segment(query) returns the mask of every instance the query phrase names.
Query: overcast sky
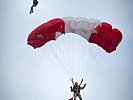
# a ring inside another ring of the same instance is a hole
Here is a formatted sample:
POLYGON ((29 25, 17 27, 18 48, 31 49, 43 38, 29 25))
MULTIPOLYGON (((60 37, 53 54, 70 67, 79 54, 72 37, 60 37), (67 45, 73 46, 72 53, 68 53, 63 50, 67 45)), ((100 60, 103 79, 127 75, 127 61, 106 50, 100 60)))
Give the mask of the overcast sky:
MULTIPOLYGON (((132 27, 133 19, 132 21, 133 13, 133 0, 70 0, 38 0, 39 2, 38 6, 34 9, 34 13, 30 15, 29 13, 30 7, 32 4, 32 0, 1 0, 0 7, 0 35, 0 46, 1 44, 0 56, 0 100, 66 100, 73 96, 69 89, 70 85, 72 85, 69 79, 68 71, 64 68, 64 70, 57 61, 52 58, 54 55, 52 51, 51 47, 45 46, 39 49, 34 50, 31 46, 27 45, 27 37, 32 30, 39 25, 53 18, 58 17, 60 18, 65 16, 80 17, 84 17, 97 19, 101 21, 105 21, 109 23, 114 27, 118 28, 122 32, 123 36, 122 42, 121 42, 116 51, 108 55, 105 55, 105 58, 101 59, 93 66, 89 69, 87 69, 87 73, 84 79, 84 83, 87 83, 87 87, 81 92, 83 100, 132 100, 133 98, 133 77, 132 79, 133 73, 133 34, 132 27)), ((86 43, 84 40, 76 36, 68 35, 67 39, 68 38, 73 39, 76 41, 82 41, 85 45, 86 43)), ((72 60, 75 62, 77 61, 78 65, 77 66, 81 67, 79 61, 85 59, 86 56, 78 58, 74 52, 77 58, 72 60)), ((58 54, 61 59, 66 59, 67 55, 63 57, 63 54, 58 54)), ((72 48, 75 42, 69 46, 72 48)), ((65 65, 65 62, 61 62, 61 64, 65 65)), ((65 43, 65 40, 62 39, 61 41, 65 43)), ((81 53, 80 50, 76 52, 81 53)), ((79 46, 81 45, 79 42, 79 46)))

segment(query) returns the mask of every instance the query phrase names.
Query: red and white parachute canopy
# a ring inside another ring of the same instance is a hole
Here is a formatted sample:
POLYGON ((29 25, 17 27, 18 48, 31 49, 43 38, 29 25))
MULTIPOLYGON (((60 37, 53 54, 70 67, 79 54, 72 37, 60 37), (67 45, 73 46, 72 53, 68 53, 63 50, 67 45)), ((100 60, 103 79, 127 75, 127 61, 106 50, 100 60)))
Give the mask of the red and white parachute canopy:
POLYGON ((105 22, 100 22, 99 20, 93 19, 89 19, 82 17, 75 18, 71 17, 65 17, 61 18, 56 18, 49 21, 45 23, 44 23, 36 28, 29 34, 28 39, 28 44, 32 46, 34 48, 38 48, 42 46, 46 43, 52 40, 56 40, 61 34, 72 33, 77 34, 81 36, 87 40, 88 42, 97 44, 99 46, 103 48, 106 52, 110 53, 114 51, 122 39, 122 35, 120 31, 118 29, 114 28, 109 24, 105 22))

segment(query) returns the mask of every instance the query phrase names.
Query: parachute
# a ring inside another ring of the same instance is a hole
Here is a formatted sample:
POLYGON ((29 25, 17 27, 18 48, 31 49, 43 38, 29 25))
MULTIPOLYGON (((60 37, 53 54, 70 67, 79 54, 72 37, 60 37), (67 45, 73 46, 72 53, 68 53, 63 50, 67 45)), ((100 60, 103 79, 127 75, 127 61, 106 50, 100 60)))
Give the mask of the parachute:
POLYGON ((116 50, 117 46, 118 46, 122 39, 122 33, 117 29, 112 27, 109 23, 100 21, 95 19, 88 19, 84 17, 79 17, 75 18, 71 17, 65 17, 61 18, 55 18, 47 22, 42 24, 33 30, 29 35, 27 40, 27 44, 31 46, 35 49, 41 47, 41 48, 45 47, 45 49, 40 49, 39 53, 42 50, 42 51, 45 56, 45 61, 46 63, 46 59, 51 65, 51 62, 65 73, 69 78, 73 77, 75 79, 80 80, 86 76, 89 70, 88 69, 93 66, 98 62, 96 61, 102 61, 103 57, 108 54, 111 53, 116 50), (101 52, 101 51, 105 51, 106 52, 101 52))
POLYGON ((88 19, 84 17, 79 17, 75 18, 71 17, 64 17, 62 18, 55 18, 45 23, 44 23, 33 30, 29 35, 27 41, 28 42, 27 44, 32 46, 35 49, 41 47, 51 40, 55 40, 63 34, 72 33, 77 34, 84 38, 85 39, 90 43, 92 43, 96 44, 108 53, 110 53, 116 50, 117 45, 118 46, 122 39, 122 33, 117 29, 112 27, 109 23, 105 22, 100 22, 99 20, 93 19, 88 19))

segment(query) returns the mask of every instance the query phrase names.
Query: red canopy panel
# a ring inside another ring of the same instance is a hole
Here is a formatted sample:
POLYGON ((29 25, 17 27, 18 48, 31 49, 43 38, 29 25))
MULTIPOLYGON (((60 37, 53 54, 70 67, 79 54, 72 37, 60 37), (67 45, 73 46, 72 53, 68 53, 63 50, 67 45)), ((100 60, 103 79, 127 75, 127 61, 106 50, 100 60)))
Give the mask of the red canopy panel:
POLYGON ((54 18, 56 19, 53 19, 49 21, 48 22, 41 25, 36 28, 32 31, 28 37, 28 44, 34 47, 35 48, 41 47, 42 46, 47 42, 51 40, 55 40, 55 33, 58 32, 65 33, 65 24, 63 20, 58 18, 54 18))
POLYGON ((113 30, 112 27, 110 24, 104 22, 100 24, 102 25, 101 26, 97 26, 96 30, 97 30, 98 33, 92 33, 89 39, 90 44, 91 43, 94 43, 98 45, 103 48, 106 52, 110 53, 114 51, 115 49, 116 51, 116 48, 122 39, 122 35, 120 31, 119 30, 114 28, 113 30))

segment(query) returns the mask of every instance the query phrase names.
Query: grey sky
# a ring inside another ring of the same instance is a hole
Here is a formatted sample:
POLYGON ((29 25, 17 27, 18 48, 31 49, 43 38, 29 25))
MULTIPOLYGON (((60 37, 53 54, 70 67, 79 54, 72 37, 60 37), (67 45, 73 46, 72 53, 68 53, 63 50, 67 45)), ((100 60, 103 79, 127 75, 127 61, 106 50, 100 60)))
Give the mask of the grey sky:
POLYGON ((34 9, 34 13, 30 15, 29 14, 30 7, 32 3, 32 0, 20 0, 22 1, 14 0, 2 0, 0 4, 0 24, 0 43, 1 47, 0 54, 1 59, 0 62, 0 100, 42 100, 47 99, 51 100, 55 99, 60 100, 66 100, 72 96, 70 92, 69 88, 71 84, 67 76, 56 66, 56 62, 49 62, 45 56, 45 47, 35 50, 31 47, 27 45, 27 37, 30 32, 36 27, 44 22, 48 21, 50 19, 57 17, 71 16, 76 17, 84 17, 97 19, 101 21, 105 21, 109 23, 114 27, 120 29, 123 34, 123 39, 116 51, 111 54, 106 56, 103 60, 98 63, 96 63, 94 67, 90 68, 88 73, 84 80, 87 85, 84 91, 82 91, 83 98, 87 100, 133 100, 133 77, 133 67, 132 69, 133 64, 132 60, 133 54, 133 34, 132 27, 133 19, 132 21, 133 11, 133 0, 71 0, 55 0, 57 1, 49 0, 39 0, 39 5, 34 9))

